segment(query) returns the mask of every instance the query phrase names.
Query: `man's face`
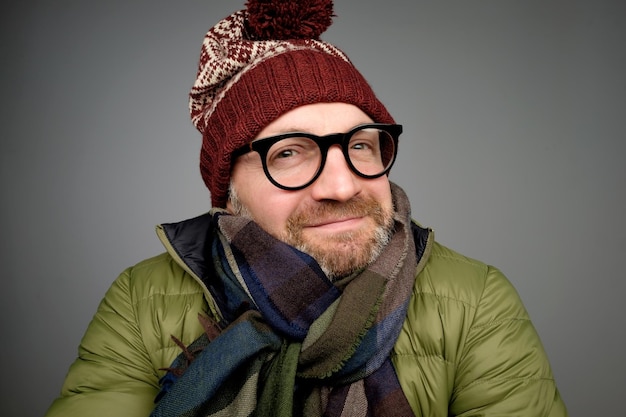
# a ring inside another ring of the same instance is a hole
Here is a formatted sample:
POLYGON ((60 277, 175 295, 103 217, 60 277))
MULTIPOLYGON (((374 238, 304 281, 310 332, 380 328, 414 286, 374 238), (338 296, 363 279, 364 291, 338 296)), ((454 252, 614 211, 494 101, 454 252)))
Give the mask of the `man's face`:
MULTIPOLYGON (((329 150, 325 166, 321 174, 313 184, 301 190, 294 191, 281 189, 271 184, 264 173, 259 153, 251 152, 239 157, 234 164, 231 177, 231 194, 226 208, 232 213, 251 217, 269 234, 313 256, 331 278, 340 278, 364 267, 375 258, 388 240, 392 223, 393 211, 390 184, 386 175, 375 179, 363 179, 350 170, 339 145, 332 145, 329 150)), ((319 136, 347 131, 360 124, 373 122, 370 118, 356 106, 343 103, 319 103, 299 107, 284 114, 265 127, 258 135, 257 139, 295 131, 311 133, 319 136)))

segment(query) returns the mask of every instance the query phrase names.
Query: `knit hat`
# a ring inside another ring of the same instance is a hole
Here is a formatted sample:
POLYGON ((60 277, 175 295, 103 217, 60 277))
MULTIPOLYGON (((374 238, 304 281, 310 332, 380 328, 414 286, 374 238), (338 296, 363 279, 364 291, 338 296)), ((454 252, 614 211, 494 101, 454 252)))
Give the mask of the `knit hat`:
POLYGON ((189 104, 192 121, 202 135, 200 162, 201 176, 210 191, 213 207, 225 207, 228 197, 233 151, 252 141, 264 127, 283 114, 299 106, 322 102, 342 102, 355 105, 378 123, 393 123, 393 119, 376 96, 367 82, 340 49, 318 38, 332 23, 333 5, 331 0, 284 1, 280 0, 250 0, 246 3, 247 9, 239 11, 222 20, 205 35, 202 46, 197 77, 191 90, 189 104))

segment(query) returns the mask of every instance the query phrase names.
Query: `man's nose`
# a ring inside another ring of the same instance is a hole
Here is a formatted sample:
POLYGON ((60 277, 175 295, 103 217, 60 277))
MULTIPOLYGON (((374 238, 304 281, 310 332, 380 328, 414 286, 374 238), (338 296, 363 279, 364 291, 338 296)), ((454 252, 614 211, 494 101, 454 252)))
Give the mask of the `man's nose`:
POLYGON ((353 173, 348 164, 339 145, 334 145, 329 148, 324 168, 322 172, 315 182, 310 186, 313 199, 318 201, 325 200, 331 200, 343 202, 347 201, 361 192, 361 182, 357 175, 353 173))

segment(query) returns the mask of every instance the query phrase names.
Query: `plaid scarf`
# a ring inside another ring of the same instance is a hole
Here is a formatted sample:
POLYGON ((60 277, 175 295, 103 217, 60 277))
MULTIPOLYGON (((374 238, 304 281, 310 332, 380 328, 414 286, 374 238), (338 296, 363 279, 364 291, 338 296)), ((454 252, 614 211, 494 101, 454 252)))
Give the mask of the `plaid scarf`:
POLYGON ((161 381, 162 389, 152 416, 380 416, 413 416, 412 411, 402 391, 389 356, 404 321, 414 282, 416 252, 411 230, 408 198, 399 187, 392 186, 396 211, 393 237, 378 258, 364 270, 340 284, 330 282, 313 258, 272 237, 249 219, 230 215, 219 209, 212 210, 212 225, 210 233, 214 275, 204 279, 221 311, 223 319, 219 324, 201 315, 206 332, 183 351, 161 381))

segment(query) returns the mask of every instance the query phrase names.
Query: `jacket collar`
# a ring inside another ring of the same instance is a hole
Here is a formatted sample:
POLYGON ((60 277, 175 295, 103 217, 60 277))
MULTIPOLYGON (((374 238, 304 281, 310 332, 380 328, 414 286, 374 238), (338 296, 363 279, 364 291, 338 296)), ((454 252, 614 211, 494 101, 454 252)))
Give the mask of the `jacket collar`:
POLYGON ((208 212, 199 216, 178 222, 172 223, 164 223, 157 226, 157 234, 168 252, 183 268, 200 280, 206 277, 212 267, 211 256, 211 214, 208 212))

